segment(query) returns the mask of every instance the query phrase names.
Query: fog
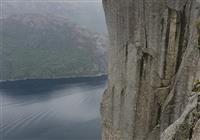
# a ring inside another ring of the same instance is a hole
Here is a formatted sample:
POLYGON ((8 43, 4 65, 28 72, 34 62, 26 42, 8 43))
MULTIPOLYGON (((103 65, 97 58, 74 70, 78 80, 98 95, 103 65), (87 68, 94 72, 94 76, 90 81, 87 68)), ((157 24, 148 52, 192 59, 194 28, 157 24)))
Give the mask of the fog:
POLYGON ((107 31, 105 22, 104 13, 102 5, 102 2, 99 0, 63 0, 59 1, 47 0, 3 0, 2 4, 3 12, 3 17, 12 15, 21 14, 28 14, 33 13, 45 15, 51 15, 63 17, 67 18, 71 21, 81 26, 89 29, 93 31, 98 32, 104 33, 107 31))

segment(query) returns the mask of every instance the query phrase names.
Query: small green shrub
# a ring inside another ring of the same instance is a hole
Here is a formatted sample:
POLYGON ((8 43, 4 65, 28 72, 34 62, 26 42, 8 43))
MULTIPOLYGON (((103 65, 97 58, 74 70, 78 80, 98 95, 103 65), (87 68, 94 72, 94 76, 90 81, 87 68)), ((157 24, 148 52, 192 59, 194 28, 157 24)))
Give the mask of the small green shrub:
POLYGON ((198 81, 195 81, 192 91, 195 92, 200 92, 200 80, 196 80, 198 81))

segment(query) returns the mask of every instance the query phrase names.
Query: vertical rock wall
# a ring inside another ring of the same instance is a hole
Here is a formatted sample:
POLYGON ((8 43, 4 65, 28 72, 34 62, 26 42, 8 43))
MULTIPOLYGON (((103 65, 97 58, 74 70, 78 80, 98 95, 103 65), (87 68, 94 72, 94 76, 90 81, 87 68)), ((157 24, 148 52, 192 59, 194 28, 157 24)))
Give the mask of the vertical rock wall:
MULTIPOLYGON (((196 0, 103 0, 107 24, 108 26, 110 43, 109 54, 108 87, 103 96, 103 100, 101 105, 102 123, 102 139, 107 140, 160 140, 163 132, 179 118, 184 111, 189 101, 190 94, 195 80, 200 79, 200 64, 199 33, 197 25, 200 14, 200 3, 196 0)), ((194 122, 192 127, 184 126, 187 128, 180 127, 174 138, 178 140, 192 139, 193 127, 196 127, 194 133, 200 131, 194 122), (185 135, 180 135, 184 132, 185 135)), ((189 122, 187 117, 184 123, 189 122)), ((189 115, 191 119, 189 120, 193 120, 193 116, 189 115)))

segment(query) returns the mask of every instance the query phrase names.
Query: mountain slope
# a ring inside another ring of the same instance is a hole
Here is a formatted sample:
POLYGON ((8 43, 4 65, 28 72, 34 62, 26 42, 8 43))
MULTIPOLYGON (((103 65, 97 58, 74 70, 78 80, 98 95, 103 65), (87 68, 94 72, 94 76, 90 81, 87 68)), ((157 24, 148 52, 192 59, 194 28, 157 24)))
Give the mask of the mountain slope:
POLYGON ((2 75, 1 79, 5 80, 10 79, 42 78, 52 78, 77 76, 90 75, 94 75, 102 73, 105 73, 106 67, 106 53, 107 43, 106 39, 102 35, 95 33, 91 32, 72 23, 67 19, 59 17, 49 16, 45 16, 37 14, 26 14, 22 15, 14 15, 4 19, 0 22, 3 22, 3 30, 1 30, 3 37, 3 45, 2 66, 2 75))
POLYGON ((49 15, 53 15, 57 16, 66 17, 75 23, 83 27, 90 29, 90 30, 102 33, 107 32, 106 27, 105 21, 104 14, 101 1, 97 2, 96 0, 93 2, 87 2, 89 1, 84 2, 84 0, 72 1, 65 0, 59 1, 54 1, 50 0, 50 2, 46 2, 49 0, 42 1, 42 0, 31 2, 28 0, 15 0, 15 2, 6 2, 6 0, 2 4, 2 6, 3 16, 7 17, 15 14, 19 15, 24 14, 34 14, 49 15))

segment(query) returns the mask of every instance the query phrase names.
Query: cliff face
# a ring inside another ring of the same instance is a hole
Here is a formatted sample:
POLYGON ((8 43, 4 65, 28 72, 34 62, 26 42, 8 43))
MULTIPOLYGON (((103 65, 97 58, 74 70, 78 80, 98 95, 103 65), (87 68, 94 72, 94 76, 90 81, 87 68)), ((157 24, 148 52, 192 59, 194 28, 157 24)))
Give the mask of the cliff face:
POLYGON ((200 3, 196 0, 115 0, 103 0, 107 24, 108 26, 110 40, 109 57, 109 78, 108 87, 104 94, 101 109, 103 129, 102 139, 106 140, 184 140, 188 139, 197 140, 199 139, 200 124, 199 117, 198 93, 192 93, 192 89, 196 80, 200 78, 200 27, 198 26, 200 13, 200 3))

